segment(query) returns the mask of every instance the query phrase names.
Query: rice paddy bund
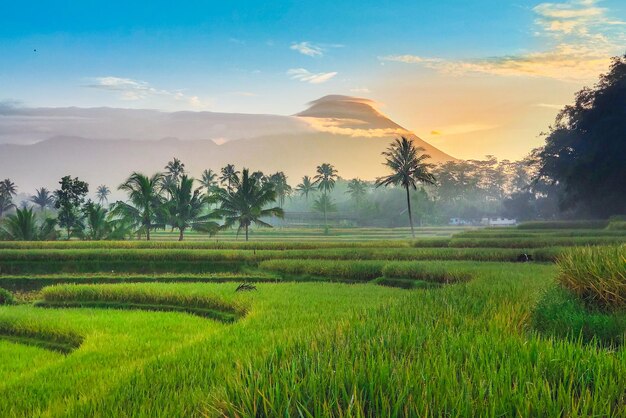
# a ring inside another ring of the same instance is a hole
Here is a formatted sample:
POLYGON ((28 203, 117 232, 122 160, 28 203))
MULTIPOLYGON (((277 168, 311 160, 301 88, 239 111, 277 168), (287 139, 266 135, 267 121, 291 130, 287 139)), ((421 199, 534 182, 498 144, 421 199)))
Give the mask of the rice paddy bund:
POLYGON ((300 416, 304 417, 461 416, 589 416, 626 417, 626 231, 591 222, 584 224, 533 223, 517 228, 496 229, 422 228, 414 241, 408 229, 331 229, 329 234, 303 229, 252 230, 250 243, 228 234, 218 240, 190 232, 188 241, 176 243, 174 234, 159 232, 153 241, 0 242, 0 417, 115 416, 300 416))

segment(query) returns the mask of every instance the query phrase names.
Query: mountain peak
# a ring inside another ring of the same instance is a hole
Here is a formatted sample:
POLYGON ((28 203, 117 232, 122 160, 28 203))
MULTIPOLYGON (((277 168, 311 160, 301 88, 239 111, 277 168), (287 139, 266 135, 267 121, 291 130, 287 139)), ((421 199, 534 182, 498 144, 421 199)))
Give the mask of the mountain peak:
POLYGON ((340 127, 356 129, 387 129, 400 130, 405 131, 402 127, 395 123, 376 109, 376 102, 370 99, 364 98, 341 95, 328 95, 309 103, 309 108, 295 115, 304 118, 326 119, 342 126, 340 127))

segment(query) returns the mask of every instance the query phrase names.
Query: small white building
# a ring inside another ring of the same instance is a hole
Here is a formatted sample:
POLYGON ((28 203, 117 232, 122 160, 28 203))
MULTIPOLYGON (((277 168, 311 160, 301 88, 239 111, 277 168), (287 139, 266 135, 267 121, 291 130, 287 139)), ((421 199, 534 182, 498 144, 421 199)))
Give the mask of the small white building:
POLYGON ((482 218, 481 223, 483 225, 487 226, 500 227, 513 226, 517 225, 517 221, 516 219, 512 219, 500 217, 493 217, 489 218, 482 218))
POLYGON ((449 225, 454 226, 472 225, 472 221, 467 220, 462 218, 458 218, 454 217, 456 218, 450 218, 449 225))

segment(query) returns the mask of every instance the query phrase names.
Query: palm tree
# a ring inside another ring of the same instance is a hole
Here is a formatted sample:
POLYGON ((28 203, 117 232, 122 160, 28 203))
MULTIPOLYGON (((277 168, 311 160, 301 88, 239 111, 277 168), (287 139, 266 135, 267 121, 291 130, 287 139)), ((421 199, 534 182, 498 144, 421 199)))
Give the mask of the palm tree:
POLYGON ((228 191, 232 191, 233 187, 236 186, 239 181, 239 176, 240 172, 236 170, 235 166, 233 164, 229 164, 221 169, 221 176, 219 179, 222 185, 226 184, 228 191))
POLYGON ((8 178, 0 182, 0 194, 2 194, 15 195, 17 192, 17 188, 13 182, 9 179, 8 178))
POLYGON ((393 185, 396 186, 400 185, 405 188, 406 192, 407 205, 410 225, 413 238, 415 238, 412 216, 409 189, 412 187, 415 191, 417 188, 417 183, 435 184, 436 179, 430 171, 435 165, 424 162, 431 157, 423 153, 425 150, 421 147, 417 147, 405 137, 401 137, 401 139, 396 139, 383 154, 387 160, 383 163, 394 172, 390 175, 385 177, 377 178, 376 183, 376 187, 393 185))
POLYGON ((206 189, 207 195, 213 192, 215 186, 217 186, 217 173, 210 169, 207 169, 202 172, 202 178, 199 183, 206 189))
POLYGON ((0 237, 4 239, 24 241, 29 241, 48 240, 56 238, 56 220, 47 217, 42 223, 38 223, 32 208, 18 209, 15 214, 10 215, 4 220, 0 229, 0 237))
POLYGON ((276 191, 279 201, 279 205, 282 209, 285 199, 292 191, 292 187, 287 183, 287 178, 283 171, 274 174, 269 177, 269 181, 274 185, 274 190, 276 191))
POLYGON ((160 186, 163 179, 163 175, 159 173, 149 177, 135 171, 118 189, 128 193, 130 204, 123 202, 118 202, 113 211, 114 215, 119 215, 127 219, 131 220, 145 232, 147 240, 150 240, 150 231, 161 224, 156 223, 158 212, 161 206, 160 186))
POLYGON ((271 227, 271 225, 261 220, 261 218, 272 216, 283 217, 284 213, 281 207, 264 208, 268 205, 276 201, 276 191, 271 183, 266 183, 262 185, 255 179, 249 176, 249 169, 243 169, 241 180, 237 183, 236 188, 230 191, 226 189, 221 189, 218 191, 221 204, 217 213, 224 217, 224 223, 221 228, 226 229, 231 228, 233 225, 238 224, 238 233, 243 229, 245 233, 246 242, 249 238, 249 227, 253 224, 261 226, 271 227))
POLYGON ((346 193, 350 194, 351 198, 355 201, 357 208, 361 206, 361 204, 367 193, 368 184, 364 181, 357 178, 351 180, 348 184, 346 193))
POLYGON ((314 201, 313 205, 313 209, 319 212, 323 213, 324 217, 325 225, 325 231, 328 232, 327 212, 331 212, 336 210, 336 206, 330 197, 326 194, 323 194, 314 201))
POLYGON ((177 182, 180 176, 182 176, 185 172, 185 165, 178 158, 174 158, 172 161, 168 162, 166 166, 165 165, 166 174, 171 177, 177 182))
POLYGON ((3 216, 4 212, 10 209, 15 207, 12 201, 13 196, 16 194, 17 190, 16 185, 8 178, 0 182, 0 218, 3 216))
POLYGON ((334 189, 336 180, 338 176, 337 171, 334 166, 328 163, 324 163, 317 167, 316 171, 317 173, 314 178, 314 184, 325 194, 327 194, 334 189))
POLYGON ((43 187, 39 189, 36 189, 36 193, 30 197, 30 201, 36 205, 40 207, 40 211, 44 211, 48 207, 52 207, 54 203, 54 198, 51 192, 43 187))
MULTIPOLYGON (((314 184, 322 191, 322 195, 325 199, 322 202, 328 202, 332 204, 331 200, 328 197, 328 193, 334 189, 336 180, 338 176, 337 171, 334 166, 328 163, 323 163, 315 169, 317 173, 314 177, 314 184)), ((327 214, 327 209, 330 205, 322 205, 325 223, 325 228, 328 229, 327 214)), ((321 203, 322 200, 318 199, 321 203)))
POLYGON ((190 228, 204 232, 215 233, 220 226, 216 223, 208 220, 218 218, 215 213, 204 214, 207 203, 207 196, 201 192, 201 188, 193 189, 193 185, 194 179, 182 174, 179 184, 171 192, 172 199, 167 203, 167 207, 169 214, 169 222, 173 228, 179 229, 179 241, 183 241, 185 230, 190 228))
POLYGON ((308 201, 309 194, 313 192, 316 188, 312 180, 309 176, 305 175, 302 179, 302 182, 296 186, 296 192, 298 192, 301 196, 305 196, 305 200, 308 201))
POLYGON ((108 203, 108 197, 111 193, 110 189, 105 185, 99 185, 96 191, 96 196, 100 205, 103 205, 104 202, 108 203))
POLYGON ((87 231, 85 235, 89 240, 101 240, 106 238, 111 231, 112 228, 107 219, 107 210, 98 204, 88 201, 85 205, 83 209, 87 226, 87 231))

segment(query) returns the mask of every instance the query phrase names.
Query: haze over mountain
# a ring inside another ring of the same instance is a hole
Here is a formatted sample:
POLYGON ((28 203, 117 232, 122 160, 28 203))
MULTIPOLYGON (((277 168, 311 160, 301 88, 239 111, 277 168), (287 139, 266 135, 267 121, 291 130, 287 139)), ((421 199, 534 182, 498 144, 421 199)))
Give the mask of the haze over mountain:
POLYGON ((331 95, 311 102, 309 108, 293 116, 259 115, 204 112, 163 112, 152 110, 101 108, 44 108, 30 109, 6 107, 0 109, 0 178, 10 177, 22 192, 33 191, 37 187, 55 188, 60 178, 65 175, 77 176, 89 183, 92 189, 103 183, 114 189, 133 171, 152 173, 162 170, 166 163, 174 157, 181 159, 190 173, 197 178, 206 167, 217 170, 229 163, 267 172, 284 171, 295 185, 303 174, 313 175, 316 166, 323 162, 334 164, 342 177, 372 179, 386 173, 380 154, 393 138, 403 135, 410 137, 417 145, 424 147, 435 163, 454 159, 420 139, 379 112, 371 100, 346 96, 331 95))

